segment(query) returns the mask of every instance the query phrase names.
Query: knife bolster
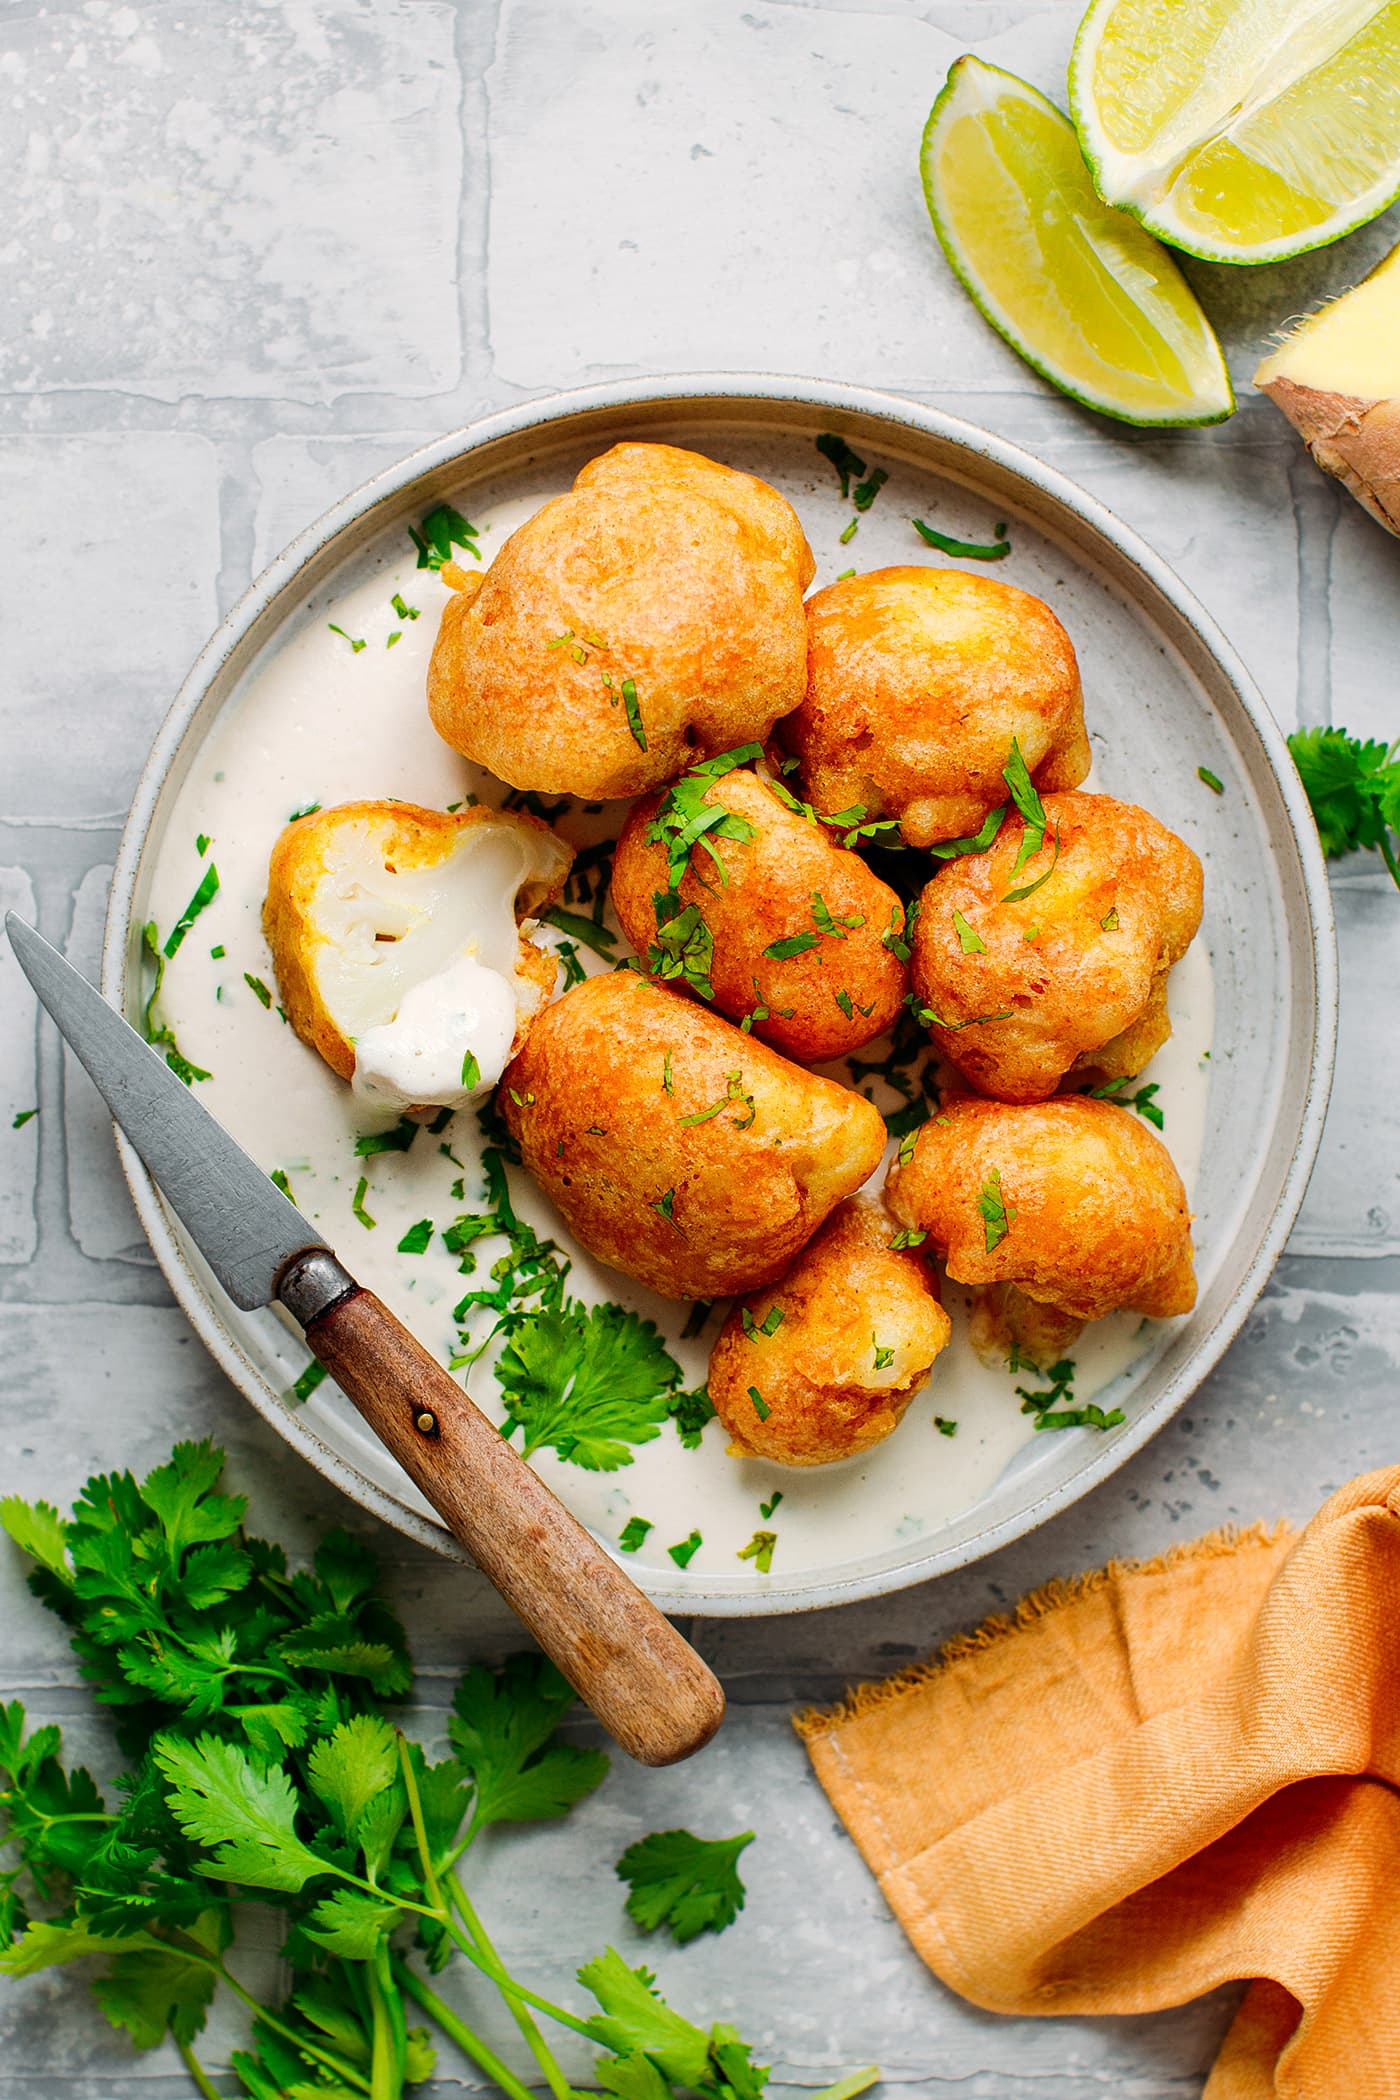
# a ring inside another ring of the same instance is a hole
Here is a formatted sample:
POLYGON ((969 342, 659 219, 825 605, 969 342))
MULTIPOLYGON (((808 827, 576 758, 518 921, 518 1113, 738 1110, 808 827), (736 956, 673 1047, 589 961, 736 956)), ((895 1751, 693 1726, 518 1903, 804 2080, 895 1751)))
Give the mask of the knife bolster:
POLYGON ((292 1259, 277 1282, 277 1297, 305 1330, 361 1287, 328 1249, 312 1248, 292 1259))

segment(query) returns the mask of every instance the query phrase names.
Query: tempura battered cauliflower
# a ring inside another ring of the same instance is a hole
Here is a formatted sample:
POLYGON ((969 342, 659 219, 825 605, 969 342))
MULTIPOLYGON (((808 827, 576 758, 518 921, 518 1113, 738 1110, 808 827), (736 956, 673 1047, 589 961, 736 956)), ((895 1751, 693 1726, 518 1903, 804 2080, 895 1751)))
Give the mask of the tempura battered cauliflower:
POLYGON ((519 926, 560 897, 573 851, 534 817, 475 806, 453 814, 400 802, 362 801, 316 811, 289 824, 273 846, 263 918, 283 1005, 294 1031, 372 1103, 397 1107, 459 1104, 489 1087, 554 987, 555 955, 536 945, 519 926))
POLYGON ((806 795, 824 813, 862 804, 871 817, 898 817, 905 842, 917 847, 976 833, 987 814, 1007 797, 1002 772, 1014 737, 1039 790, 1074 788, 1086 777, 1091 763, 1075 651, 1060 621, 1042 600, 995 579, 927 566, 886 568, 834 583, 808 600, 809 651, 806 696, 778 733, 800 762, 806 795))
POLYGON ((645 792, 676 776, 692 759, 766 737, 775 720, 800 702, 806 677, 806 633, 801 597, 815 570, 812 555, 792 506, 766 483, 695 453, 666 445, 623 442, 583 468, 570 491, 548 502, 508 538, 483 576, 463 577, 444 609, 429 672, 428 703, 434 725, 450 745, 517 787, 602 800, 645 792))
POLYGON ((1201 924, 1203 874, 1196 854, 1148 812, 1105 796, 1070 792, 1043 797, 1046 831, 1043 846, 1016 870, 1027 825, 1011 811, 989 851, 948 861, 921 893, 913 942, 913 981, 921 1012, 941 1053, 980 1092, 1008 1102, 1045 1100, 1072 1071, 1095 1083, 1136 1074, 1170 1036, 1166 973, 1185 951, 1201 924))
POLYGON ((773 1288, 749 1296, 728 1318, 712 1350, 707 1390, 731 1438, 731 1455, 762 1457, 782 1464, 812 1466, 849 1458, 881 1441, 894 1430, 951 1334, 950 1320, 938 1299, 935 1280, 919 1252, 891 1249, 896 1228, 878 1200, 856 1199, 841 1205, 773 1288))
POLYGON ((884 1126, 878 1110, 848 1089, 797 1067, 702 1007, 625 970, 591 978, 563 995, 542 1015, 504 1075, 497 1099, 528 1168, 587 1251, 665 1296, 707 1299, 757 1287, 777 1277, 839 1202, 868 1178, 883 1154, 884 1126))
POLYGON ((832 840, 827 827, 787 808, 770 786, 748 769, 734 769, 709 783, 688 774, 665 796, 637 803, 619 839, 613 863, 612 899, 625 934, 654 974, 668 974, 668 950, 658 942, 658 900, 672 910, 668 843, 691 810, 725 810, 730 821, 711 827, 690 851, 675 891, 681 911, 699 914, 707 980, 717 1009, 736 1021, 748 1017, 752 1034, 798 1060, 817 1063, 846 1055, 888 1030, 899 1012, 908 982, 908 969, 883 938, 904 924, 898 896, 855 854, 832 840))
POLYGON ((924 1230, 952 1280, 971 1285, 1013 1284, 1023 1296, 1064 1316, 1058 1343, 1062 1348, 1081 1324, 1121 1308, 1159 1319, 1190 1312, 1196 1297, 1187 1196, 1164 1143, 1134 1112, 1105 1101, 1077 1096, 1018 1106, 968 1098, 949 1102, 921 1129, 909 1163, 891 1168, 885 1197, 896 1219, 924 1230))

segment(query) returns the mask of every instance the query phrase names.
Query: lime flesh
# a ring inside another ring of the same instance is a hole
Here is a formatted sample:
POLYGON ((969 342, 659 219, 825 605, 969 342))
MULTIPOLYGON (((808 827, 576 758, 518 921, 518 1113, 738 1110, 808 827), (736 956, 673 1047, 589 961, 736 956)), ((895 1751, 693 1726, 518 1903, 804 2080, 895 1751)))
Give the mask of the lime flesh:
POLYGON ((1070 74, 1071 110, 1102 198, 1130 211, 1163 240, 1209 259, 1252 263, 1281 259, 1327 243, 1378 214, 1400 193, 1400 0, 1137 0, 1094 0, 1077 36, 1070 74))
POLYGON ((1097 196, 1071 124, 1044 96, 1017 77, 969 56, 956 61, 926 125, 921 156, 923 187, 934 225, 949 261, 985 316, 1027 361, 1063 391, 1106 414, 1141 425, 1215 423, 1231 413, 1234 401, 1219 345, 1193 294, 1166 252, 1128 216, 1105 206, 1097 196))

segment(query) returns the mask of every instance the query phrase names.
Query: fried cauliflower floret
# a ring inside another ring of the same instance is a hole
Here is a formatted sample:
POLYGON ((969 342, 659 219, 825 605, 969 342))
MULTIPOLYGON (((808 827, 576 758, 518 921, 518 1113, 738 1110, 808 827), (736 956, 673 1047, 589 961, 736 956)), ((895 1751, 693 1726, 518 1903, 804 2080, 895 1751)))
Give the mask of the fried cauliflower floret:
POLYGON ((272 850, 263 919, 283 1004, 292 1027, 369 1104, 382 1107, 458 1106, 488 1091, 554 987, 557 961, 520 926, 560 896, 573 857, 571 849, 535 818, 475 806, 454 814, 401 803, 363 801, 314 812, 287 825, 272 850))
POLYGON ((1105 796, 1071 792, 1045 796, 1045 843, 1018 868, 1028 828, 1018 814, 1009 813, 989 851, 948 861, 922 892, 913 939, 913 984, 940 1054, 978 1091, 1004 1101, 1029 1102, 1048 1098, 1071 1072, 1096 1082, 1136 1074, 1170 1036, 1166 976, 1199 929, 1202 907, 1202 870, 1196 854, 1148 812, 1105 796))
POLYGON ((1084 1324, 1120 1308, 1161 1319, 1190 1312, 1196 1297, 1187 1198, 1163 1140, 1130 1111, 1107 1101, 1075 1096, 1017 1106, 969 1098, 949 1102, 921 1129, 909 1163, 891 1168, 885 1200, 901 1223, 925 1230, 952 1280, 975 1286, 1013 1286, 992 1295, 1013 1322, 1018 1296, 1059 1317, 1027 1340, 1026 1353, 1038 1360, 1047 1343, 1058 1355, 1084 1324))
POLYGON ((751 771, 732 769, 713 779, 701 770, 684 775, 665 796, 636 804, 618 842, 613 863, 612 900, 626 936, 654 974, 697 990, 732 1020, 749 1017, 752 1034, 798 1060, 817 1063, 846 1055, 890 1028, 909 984, 906 966, 881 938, 904 923, 899 899, 856 854, 833 841, 827 827, 787 808, 773 789, 751 771), (687 846, 700 822, 708 824, 700 840, 687 846))
POLYGON ((852 1091, 797 1067, 703 1008, 625 970, 593 978, 569 991, 542 1015, 504 1075, 498 1101, 529 1169, 588 1252, 665 1296, 708 1299, 758 1287, 778 1276, 841 1200, 866 1181, 882 1155, 885 1127, 876 1109, 852 1091))
POLYGON ((801 595, 815 573, 812 555, 792 506, 765 482, 692 452, 659 444, 621 443, 585 466, 569 492, 548 502, 506 541, 483 576, 464 577, 446 604, 428 675, 428 705, 434 725, 451 746, 517 787, 603 800, 645 792, 675 777, 692 759, 766 737, 775 720, 799 704, 806 678, 806 634, 801 595))
POLYGON ((820 1465, 851 1457, 891 1435, 951 1333, 931 1272, 919 1253, 891 1248, 897 1230, 879 1201, 866 1198, 843 1203, 773 1288, 750 1296, 729 1315, 711 1354, 708 1391, 737 1456, 757 1456, 788 1465, 820 1465))
POLYGON ((905 842, 917 847, 976 833, 989 812, 1007 797, 1002 771, 1015 738, 1036 786, 1044 792, 1075 787, 1086 777, 1092 760, 1083 724, 1081 688, 1074 650, 1058 618, 1040 599, 996 580, 923 565, 882 569, 829 585, 808 601, 809 652, 806 697, 778 734, 800 761, 806 794, 826 814, 862 805, 871 818, 898 817, 905 842))

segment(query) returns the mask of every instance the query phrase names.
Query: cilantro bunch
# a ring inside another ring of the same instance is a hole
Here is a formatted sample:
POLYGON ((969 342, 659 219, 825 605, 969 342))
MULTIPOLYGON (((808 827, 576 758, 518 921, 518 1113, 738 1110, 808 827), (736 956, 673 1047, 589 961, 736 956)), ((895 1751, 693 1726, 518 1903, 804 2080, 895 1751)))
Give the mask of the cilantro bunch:
POLYGON ((1337 858, 1358 850, 1378 850, 1395 884, 1400 888, 1400 757, 1400 741, 1392 745, 1350 736, 1344 729, 1331 727, 1294 732, 1286 739, 1310 802, 1326 858, 1337 858))
MULTIPOLYGON (((574 2099, 537 2016, 573 2031, 606 2052, 593 2067, 598 2086, 622 2100, 761 2100, 768 2073, 729 2025, 696 2026, 661 1999, 651 1974, 609 1949, 577 1972, 597 2009, 582 2013, 554 2004, 509 1975, 471 1899, 461 1863, 492 1824, 557 1819, 601 1783, 608 1758, 557 1736, 574 1695, 543 1657, 516 1656, 497 1673, 475 1666, 457 1685, 448 1726, 449 1754, 435 1763, 396 1721, 413 1676, 402 1627, 377 1593, 373 1558, 340 1531, 323 1539, 310 1570, 290 1570, 279 1546, 244 1531, 244 1499, 219 1492, 223 1454, 209 1444, 182 1444, 141 1483, 126 1471, 90 1480, 68 1520, 46 1503, 0 1502, 0 1523, 36 1562, 31 1588, 66 1621, 83 1674, 114 1716, 129 1768, 109 1799, 86 1770, 65 1765, 57 1727, 30 1728, 18 1701, 0 1708, 0 1817, 8 1863, 0 1868, 1 1970, 17 1978, 76 1961, 100 1963, 92 1988, 105 2016, 143 2050, 172 2037, 197 2092, 215 2100, 216 2089, 194 2050, 216 1992, 229 1991, 251 2014, 249 2038, 229 2067, 250 2100, 389 2100, 431 2076, 437 2056, 422 2018, 453 2040, 508 2100, 531 2100, 530 2079, 542 2080, 555 2100, 574 2099), (517 2070, 439 1995, 434 1978, 460 1955, 503 2000, 529 2063, 517 2070), (262 2004, 239 1976, 237 1932, 248 1905, 280 1913, 290 1986, 282 2003, 262 2004)), ((750 1836, 712 1841, 668 1831, 635 1844, 619 1863, 637 1923, 685 1939, 729 1924, 744 1900, 735 1864, 750 1836)), ((849 2100, 876 2080, 871 2068, 839 2082, 820 2100, 849 2100)))

